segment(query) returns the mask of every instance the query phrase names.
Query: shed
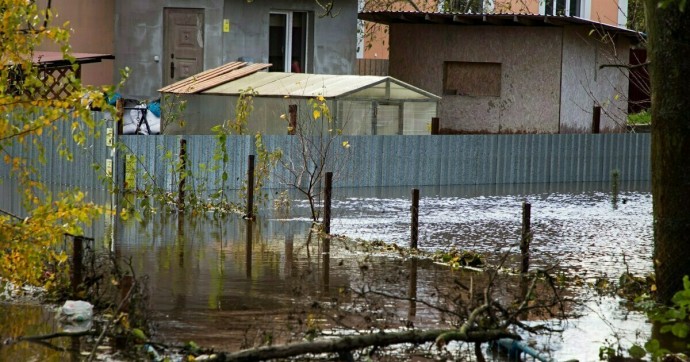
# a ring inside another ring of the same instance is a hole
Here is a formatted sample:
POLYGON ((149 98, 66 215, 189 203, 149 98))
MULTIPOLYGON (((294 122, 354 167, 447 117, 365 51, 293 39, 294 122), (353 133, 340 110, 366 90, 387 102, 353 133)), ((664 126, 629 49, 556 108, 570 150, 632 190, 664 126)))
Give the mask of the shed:
POLYGON ((271 64, 253 64, 234 62, 199 74, 161 89, 165 103, 175 99, 169 95, 174 93, 188 102, 184 114, 185 126, 181 128, 178 122, 165 122, 170 124, 163 132, 167 134, 210 134, 213 126, 235 118, 235 106, 242 93, 250 89, 256 92, 248 122, 248 131, 252 133, 260 131, 265 134, 287 134, 290 109, 295 110, 298 122, 311 117, 310 98, 323 97, 332 115, 335 129, 341 130, 343 134, 354 135, 429 134, 431 119, 437 115, 437 105, 440 97, 391 77, 381 76, 336 75, 272 72, 262 72, 271 64))
POLYGON ((630 46, 641 36, 637 32, 572 16, 547 16, 535 14, 504 13, 490 14, 437 13, 381 11, 360 13, 360 19, 388 25, 390 37, 389 75, 401 80, 443 96, 439 106, 440 132, 447 134, 624 132, 627 119, 628 66, 630 46), (600 123, 593 120, 600 113, 600 123))

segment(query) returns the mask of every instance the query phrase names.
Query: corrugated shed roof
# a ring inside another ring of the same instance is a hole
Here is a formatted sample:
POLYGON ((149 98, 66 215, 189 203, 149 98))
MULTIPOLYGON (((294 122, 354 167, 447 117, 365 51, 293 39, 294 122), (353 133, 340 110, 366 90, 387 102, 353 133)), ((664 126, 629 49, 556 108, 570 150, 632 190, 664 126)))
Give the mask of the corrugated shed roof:
POLYGON ((244 90, 251 87, 260 96, 268 96, 311 97, 322 96, 326 98, 333 98, 360 95, 364 98, 413 99, 430 99, 439 100, 440 97, 391 77, 383 76, 335 75, 297 73, 262 72, 253 74, 234 80, 204 91, 203 94, 238 95, 244 90))
POLYGON ((159 92, 166 93, 191 94, 201 92, 232 80, 246 76, 268 68, 272 64, 260 63, 251 64, 246 62, 231 62, 216 68, 205 71, 159 89, 159 92))
POLYGON ((641 33, 625 28, 594 21, 574 16, 556 15, 558 16, 524 13, 503 12, 497 13, 478 13, 438 12, 394 11, 365 11, 358 14, 359 19, 388 25, 396 23, 425 24, 480 25, 519 26, 553 26, 576 25, 588 25, 594 28, 621 34, 632 37, 639 37, 641 33))

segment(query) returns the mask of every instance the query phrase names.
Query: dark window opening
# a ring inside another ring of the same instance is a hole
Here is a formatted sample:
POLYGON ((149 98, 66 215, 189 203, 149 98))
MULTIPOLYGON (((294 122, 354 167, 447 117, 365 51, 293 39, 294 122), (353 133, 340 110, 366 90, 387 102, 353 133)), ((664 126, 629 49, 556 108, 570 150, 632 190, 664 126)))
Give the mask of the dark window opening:
POLYGON ((308 66, 307 57, 307 37, 309 29, 308 24, 308 12, 286 12, 284 13, 271 13, 269 21, 269 61, 272 65, 269 71, 282 72, 305 72, 308 66))

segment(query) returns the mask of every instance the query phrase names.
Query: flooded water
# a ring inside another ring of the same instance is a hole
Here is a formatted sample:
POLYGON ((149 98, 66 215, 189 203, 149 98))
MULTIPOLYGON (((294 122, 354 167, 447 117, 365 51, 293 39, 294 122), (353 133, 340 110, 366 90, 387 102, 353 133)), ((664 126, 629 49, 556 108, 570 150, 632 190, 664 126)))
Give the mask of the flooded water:
MULTIPOLYGON (((302 201, 293 201, 290 213, 264 211, 251 225, 240 218, 186 217, 158 213, 142 222, 120 220, 114 225, 113 248, 117 255, 130 261, 138 275, 148 275, 151 304, 158 339, 181 344, 192 339, 201 345, 230 350, 264 343, 293 340, 309 329, 327 331, 335 318, 357 330, 361 318, 382 328, 396 328, 408 322, 420 327, 432 327, 454 322, 451 317, 402 300, 389 300, 379 306, 376 299, 367 299, 356 293, 367 288, 402 296, 416 296, 417 300, 435 300, 443 282, 457 277, 444 268, 427 262, 418 264, 381 253, 369 258, 309 237, 308 204, 302 201), (338 305, 351 312, 341 316, 323 316, 315 311, 338 305), (367 313, 358 311, 356 305, 367 305, 367 313)), ((618 205, 612 206, 609 184, 586 184, 434 187, 421 189, 419 245, 424 250, 464 249, 484 253, 494 261, 508 253, 508 266, 517 267, 522 201, 532 203, 532 228, 534 235, 531 253, 534 268, 555 267, 569 275, 589 279, 600 276, 615 278, 626 270, 639 274, 651 273, 652 237, 651 195, 648 184, 621 184, 618 205)), ((334 190, 332 233, 405 246, 409 241, 410 188, 385 188, 381 189, 338 189, 334 190)), ((624 312, 615 299, 600 298, 581 292, 583 318, 567 322, 564 334, 535 340, 535 344, 557 359, 597 360, 599 347, 617 333, 625 346, 650 333, 642 315, 624 312)), ((105 240, 106 225, 95 225, 92 231, 98 240, 105 240)), ((16 332, 2 330, 0 337, 17 336, 16 332)), ((16 356, 3 347, 0 357, 16 356)), ((0 304, 0 315, 8 313, 0 304)))

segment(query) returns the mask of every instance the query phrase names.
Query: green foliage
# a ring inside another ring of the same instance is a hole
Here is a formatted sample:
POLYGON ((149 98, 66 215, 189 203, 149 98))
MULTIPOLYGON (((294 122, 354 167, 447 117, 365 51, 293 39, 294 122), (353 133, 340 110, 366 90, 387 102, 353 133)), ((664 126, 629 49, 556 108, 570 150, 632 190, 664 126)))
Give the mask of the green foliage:
MULTIPOLYGON (((113 86, 99 89, 83 86, 74 72, 57 78, 42 66, 34 63, 32 56, 39 45, 48 45, 60 49, 64 59, 74 62, 69 43, 70 32, 69 23, 54 26, 51 20, 57 17, 47 9, 39 8, 39 2, 19 0, 0 0, 0 9, 12 9, 2 12, 0 19, 0 106, 0 147, 5 165, 16 181, 26 214, 21 217, 4 212, 0 217, 0 277, 15 283, 41 285, 51 288, 60 286, 69 270, 66 264, 67 256, 57 248, 66 233, 78 235, 82 232, 81 227, 103 213, 104 209, 87 201, 86 194, 77 190, 68 190, 56 196, 41 181, 37 169, 45 161, 46 144, 55 144, 57 153, 65 160, 73 160, 72 150, 88 147, 87 140, 100 136, 95 130, 98 122, 92 117, 92 107, 115 113, 106 101, 105 95, 114 92, 113 86), (59 131, 62 125, 71 131, 71 137, 63 138, 59 131), (38 163, 32 163, 26 155, 38 154, 38 163), (63 94, 54 94, 53 89, 64 89, 63 94)), ((72 63, 71 70, 76 71, 79 65, 72 63)))
POLYGON ((454 249, 449 250, 451 251, 437 253, 434 257, 434 259, 446 264, 450 266, 454 269, 459 269, 463 267, 481 267, 485 265, 484 257, 480 254, 474 252, 468 251, 462 251, 454 249))
POLYGON ((184 127, 186 123, 183 117, 187 105, 187 101, 183 99, 181 95, 177 94, 172 95, 166 93, 163 97, 161 104, 162 105, 161 130, 162 134, 169 125, 177 123, 180 127, 184 127))
POLYGON ((628 125, 650 125, 651 123, 651 113, 645 110, 637 113, 629 114, 628 117, 628 125))

